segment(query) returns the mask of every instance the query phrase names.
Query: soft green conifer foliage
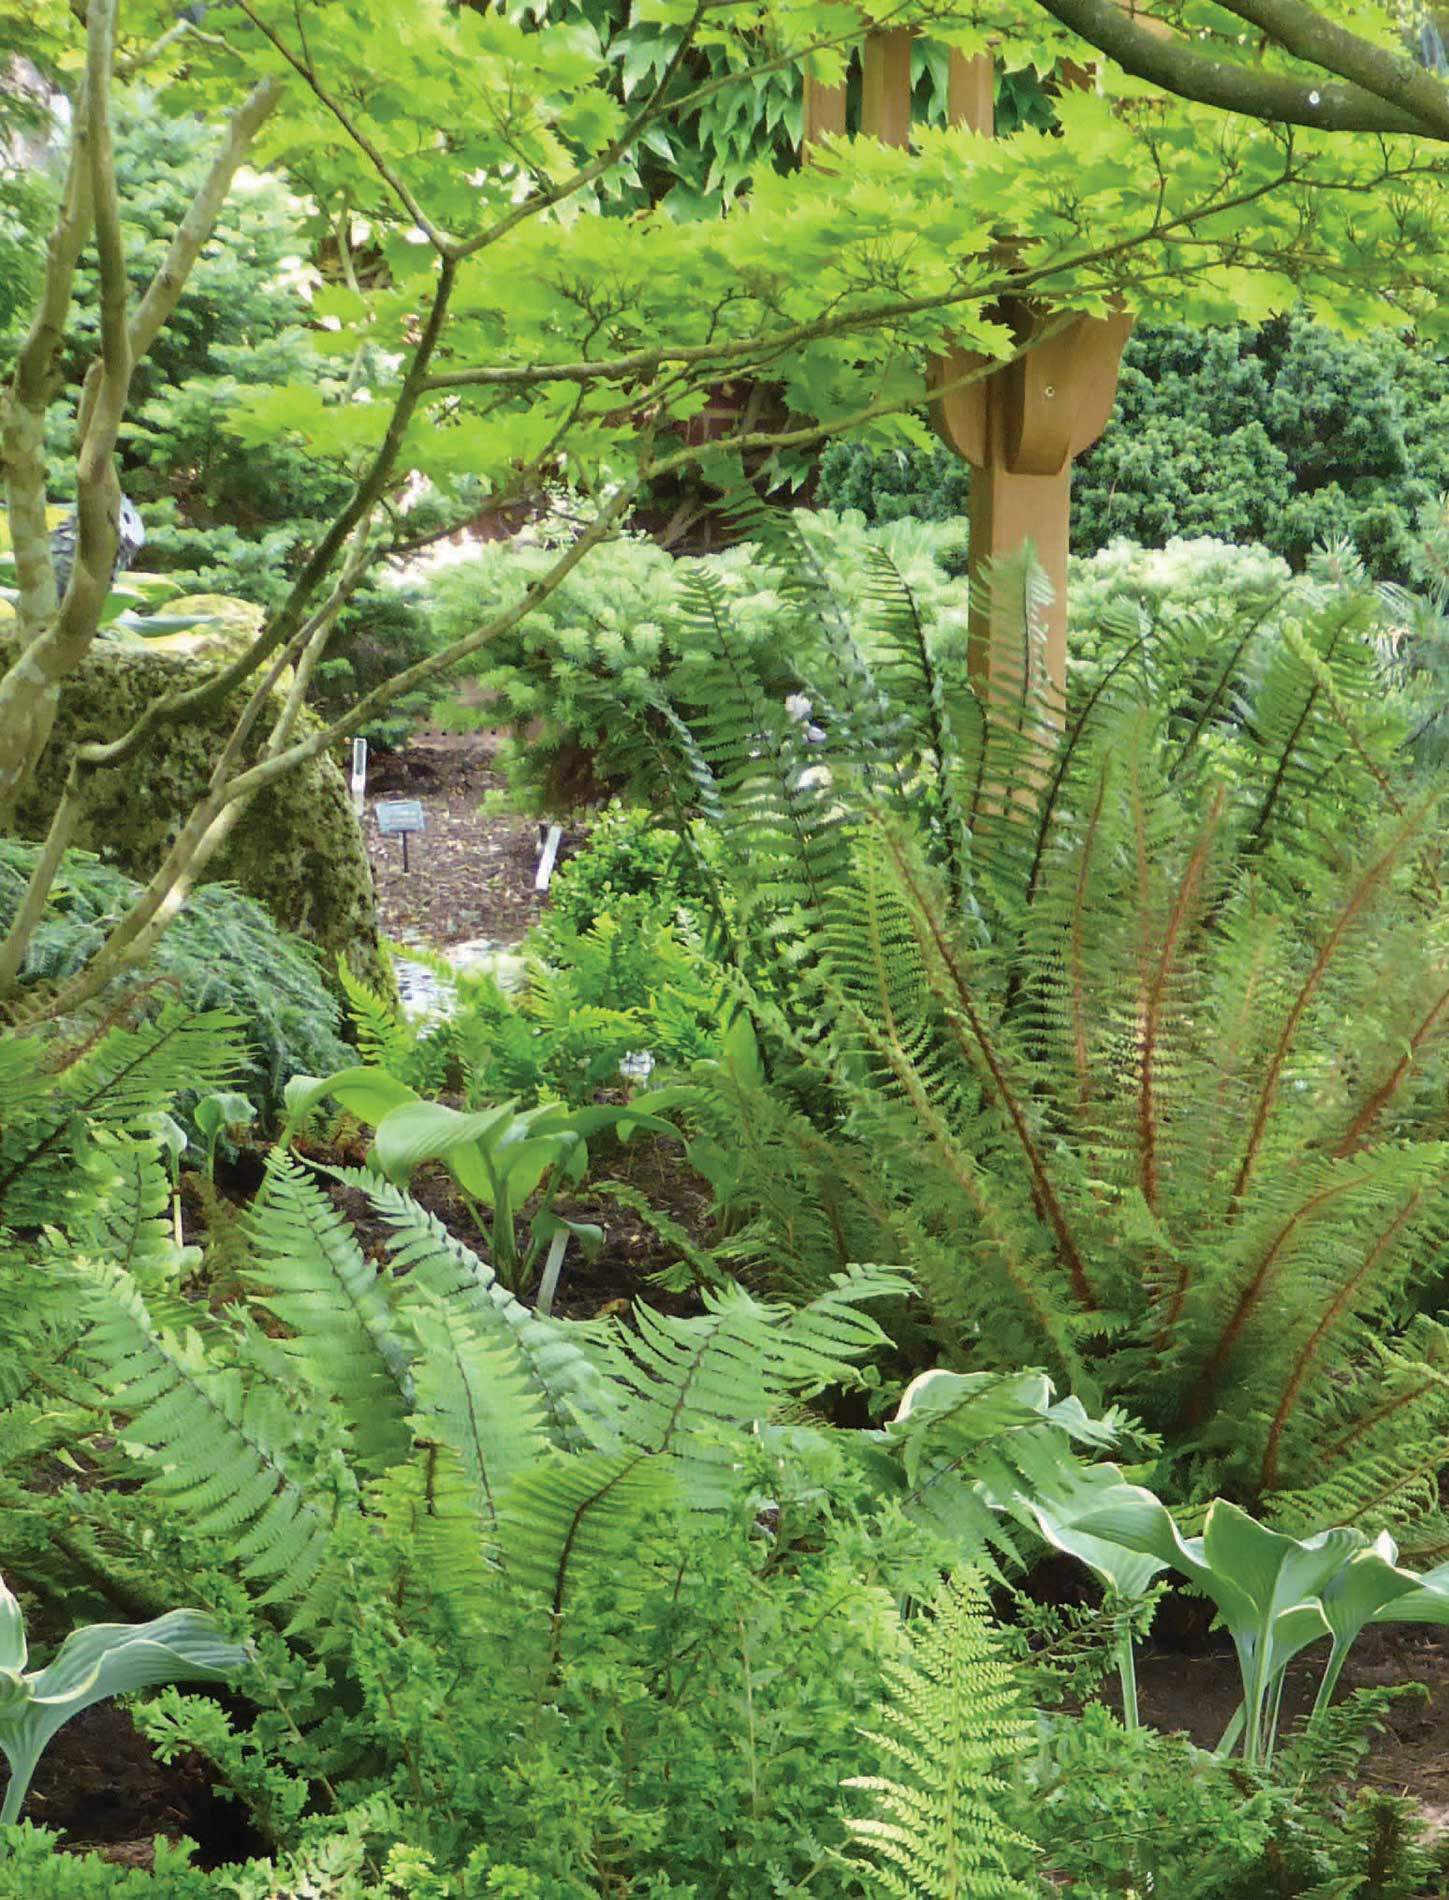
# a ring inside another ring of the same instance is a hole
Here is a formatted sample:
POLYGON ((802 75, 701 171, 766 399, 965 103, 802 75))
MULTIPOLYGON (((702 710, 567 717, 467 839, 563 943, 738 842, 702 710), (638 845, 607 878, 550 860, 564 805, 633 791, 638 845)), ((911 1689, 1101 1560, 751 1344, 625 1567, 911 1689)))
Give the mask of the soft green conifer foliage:
POLYGON ((1084 1394, 1120 1399, 1167 1434, 1207 1482, 1282 1498, 1292 1522, 1402 1522, 1415 1549, 1436 1551, 1446 1535, 1431 1494, 1446 1418, 1437 1329, 1447 1188, 1441 1039, 1449 988, 1439 837, 1443 787, 1407 771, 1408 710, 1384 689, 1375 598, 1346 563, 1329 564, 1277 617, 1179 619, 1166 634, 1130 605, 1107 627, 1094 689, 1067 714, 1021 684, 1034 652, 1029 578, 997 631, 1003 664, 989 701, 974 691, 960 650, 936 638, 884 560, 871 624, 842 627, 804 560, 798 563, 801 610, 813 619, 798 680, 825 740, 812 745, 701 586, 696 597, 696 702, 712 710, 685 723, 667 702, 639 723, 641 774, 665 798, 711 817, 723 847, 701 871, 723 886, 728 948, 754 1019, 674 1102, 698 1133, 694 1159, 739 1218, 755 1270, 802 1291, 844 1259, 910 1260, 928 1294, 938 1339, 969 1364, 1049 1363, 1084 1394), (1386 1338, 1396 1356, 1388 1384, 1373 1346, 1386 1338))
POLYGON ((872 1736, 891 1764, 891 1776, 855 1777, 848 1785, 872 1794, 872 1814, 851 1821, 851 1831, 871 1858, 870 1885, 875 1892, 902 1900, 1024 1900, 1036 1890, 1017 1877, 1030 1844, 1001 1821, 1007 1786, 1003 1772, 1028 1754, 1031 1733, 1011 1668, 997 1653, 988 1623, 984 1592, 978 1579, 966 1572, 943 1586, 926 1613, 910 1623, 910 1656, 885 1667, 892 1700, 882 1710, 882 1728, 872 1736))
MULTIPOLYGON (((166 986, 194 1009, 233 1011, 242 1037, 236 1064, 239 1080, 265 1114, 278 1107, 284 1082, 298 1069, 322 1070, 339 1065, 346 1053, 337 1033, 339 1012, 320 975, 315 951, 303 940, 280 930, 263 906, 227 884, 206 884, 192 893, 182 914, 132 980, 166 986)), ((22 971, 22 983, 53 984, 75 974, 91 955, 115 914, 133 900, 139 888, 135 881, 86 851, 68 852, 22 971)), ((23 897, 40 847, 13 839, 0 839, 0 928, 7 927, 23 897)), ((125 980, 114 984, 105 1001, 111 1006, 125 994, 125 980)), ((161 1083, 156 1100, 164 1100, 169 1084, 161 1083)))

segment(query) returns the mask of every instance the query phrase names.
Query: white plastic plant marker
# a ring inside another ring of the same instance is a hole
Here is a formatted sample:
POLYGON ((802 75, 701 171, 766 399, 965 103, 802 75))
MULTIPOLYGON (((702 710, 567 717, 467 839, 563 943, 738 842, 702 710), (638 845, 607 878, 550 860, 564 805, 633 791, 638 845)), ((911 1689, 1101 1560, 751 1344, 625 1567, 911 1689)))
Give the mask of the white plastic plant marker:
POLYGON ((561 1275, 562 1267, 570 1236, 567 1228, 559 1227, 551 1238, 535 1305, 535 1313, 540 1317, 550 1316, 561 1275))
POLYGON ((535 891, 546 892, 549 888, 562 838, 562 825, 550 824, 541 851, 535 879, 535 891))
POLYGON ((366 739, 358 737, 353 740, 350 788, 354 811, 360 818, 365 808, 365 798, 368 746, 366 739))

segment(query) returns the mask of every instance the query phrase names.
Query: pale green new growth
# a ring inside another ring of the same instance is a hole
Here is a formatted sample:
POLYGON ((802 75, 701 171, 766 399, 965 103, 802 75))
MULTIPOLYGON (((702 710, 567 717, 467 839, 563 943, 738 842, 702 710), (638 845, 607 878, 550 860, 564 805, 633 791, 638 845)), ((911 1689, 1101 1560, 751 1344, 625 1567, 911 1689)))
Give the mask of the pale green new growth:
POLYGON ((942 1587, 929 1611, 910 1626, 908 1656, 885 1670, 893 1698, 882 1710, 883 1729, 869 1736, 901 1770, 901 1778, 858 1776, 846 1784, 872 1795, 872 1814, 849 1820, 849 1828, 869 1860, 869 1884, 874 1892, 901 1900, 1025 1900, 1034 1891, 1015 1876, 1030 1845, 999 1817, 1007 1795, 1006 1771, 1027 1753, 1030 1729, 1008 1665, 997 1655, 986 1616, 984 1592, 979 1578, 968 1571, 942 1587))

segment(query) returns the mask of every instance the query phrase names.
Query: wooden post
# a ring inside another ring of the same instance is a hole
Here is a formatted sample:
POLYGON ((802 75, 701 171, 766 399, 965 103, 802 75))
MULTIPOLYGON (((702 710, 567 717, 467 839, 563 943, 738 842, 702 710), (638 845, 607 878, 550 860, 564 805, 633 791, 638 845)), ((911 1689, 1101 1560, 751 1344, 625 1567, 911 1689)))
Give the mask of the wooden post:
POLYGON ((872 31, 867 35, 863 55, 861 99, 861 133, 900 148, 909 145, 912 101, 911 60, 914 31, 908 28, 872 31))
MULTIPOLYGON (((929 383, 939 391, 932 414, 939 435, 971 465, 969 562, 973 593, 970 638, 971 670, 983 682, 1000 670, 1002 688, 1014 694, 1022 690, 1020 647, 995 665, 989 587, 990 565, 1018 553, 1029 540, 1054 592, 1043 635, 1048 697, 1064 704, 1071 468, 1073 460, 1097 439, 1112 413, 1121 353, 1132 325, 1126 314, 1101 319, 1077 318, 1008 365, 991 368, 989 360, 952 350, 929 365, 929 383), (952 389, 950 384, 973 371, 985 372, 974 382, 952 389)), ((912 29, 876 29, 867 34, 862 57, 861 132, 898 148, 910 144, 912 29)), ((987 137, 994 136, 995 63, 987 54, 971 58, 952 52, 949 76, 949 120, 987 137)), ((806 76, 803 138, 806 152, 824 136, 846 130, 846 88, 822 86, 806 76)), ((1041 325, 1041 313, 1026 303, 1014 301, 999 313, 1024 344, 1041 325)), ((1089 69, 1071 69, 1066 83, 1091 84, 1089 69)))
MULTIPOLYGON (((1018 553, 1029 540, 1054 594, 1044 619, 1044 661, 1049 697, 1065 703, 1071 464, 1105 428, 1114 403, 1121 351, 1132 326, 1127 316, 1079 318, 1014 361, 961 388, 946 390, 933 407, 937 433, 971 465, 969 570, 973 600, 969 627, 972 672, 985 681, 993 672, 990 565, 1018 553)), ((994 67, 987 57, 952 59, 949 109, 951 121, 988 136, 994 133, 994 67)), ((956 350, 932 363, 929 378, 938 388, 987 365, 985 360, 956 350)), ((1040 325, 1036 311, 1015 303, 1001 313, 1024 343, 1040 325)), ((1015 647, 1008 663, 1009 691, 1020 691, 1020 652, 1015 647)))

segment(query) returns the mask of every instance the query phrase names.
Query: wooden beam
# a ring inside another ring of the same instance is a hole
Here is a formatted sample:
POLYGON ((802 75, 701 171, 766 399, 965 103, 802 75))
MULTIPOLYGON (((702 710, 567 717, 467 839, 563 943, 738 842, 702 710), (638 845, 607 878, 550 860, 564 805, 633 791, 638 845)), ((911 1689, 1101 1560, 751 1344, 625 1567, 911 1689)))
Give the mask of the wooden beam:
POLYGON ((808 163, 811 148, 828 136, 837 136, 846 132, 846 85, 826 86, 807 74, 804 83, 804 101, 802 135, 802 152, 808 163))
POLYGON ((871 32, 867 35, 863 56, 861 131, 891 146, 904 147, 909 145, 912 101, 911 58, 915 35, 912 29, 898 28, 871 32))

